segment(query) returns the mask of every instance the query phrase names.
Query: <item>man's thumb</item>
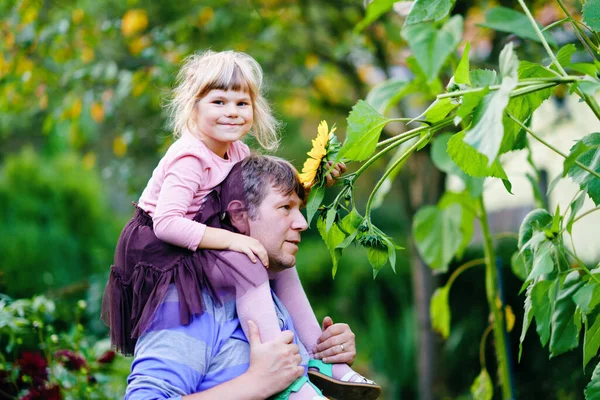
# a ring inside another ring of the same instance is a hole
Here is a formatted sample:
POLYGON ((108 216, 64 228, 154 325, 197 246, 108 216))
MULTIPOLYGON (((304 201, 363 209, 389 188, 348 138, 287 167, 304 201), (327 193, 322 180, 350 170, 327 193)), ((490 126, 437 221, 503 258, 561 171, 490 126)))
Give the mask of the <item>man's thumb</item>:
POLYGON ((248 330, 249 336, 248 338, 250 346, 261 344, 261 340, 260 335, 258 328, 254 322, 252 321, 248 321, 248 330))

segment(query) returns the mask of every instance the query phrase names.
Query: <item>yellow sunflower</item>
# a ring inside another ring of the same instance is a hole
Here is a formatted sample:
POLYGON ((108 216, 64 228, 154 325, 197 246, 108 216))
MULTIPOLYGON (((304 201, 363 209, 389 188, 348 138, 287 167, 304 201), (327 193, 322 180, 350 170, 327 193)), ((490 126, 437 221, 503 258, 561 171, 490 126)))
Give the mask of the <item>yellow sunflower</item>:
POLYGON ((312 142, 312 149, 307 153, 309 157, 305 162, 299 179, 306 189, 307 188, 311 187, 314 183, 317 174, 322 161, 327 154, 327 148, 330 135, 335 131, 335 127, 330 132, 326 121, 321 121, 318 127, 318 133, 316 138, 312 142))

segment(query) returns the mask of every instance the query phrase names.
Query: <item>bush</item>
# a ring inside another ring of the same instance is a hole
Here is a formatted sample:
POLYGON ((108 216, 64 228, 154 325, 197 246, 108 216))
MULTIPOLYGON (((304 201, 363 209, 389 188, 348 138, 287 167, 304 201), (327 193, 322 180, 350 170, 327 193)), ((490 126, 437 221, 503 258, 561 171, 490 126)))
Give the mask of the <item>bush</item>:
POLYGON ((37 296, 32 298, 13 301, 6 297, 0 301, 0 346, 2 350, 0 360, 0 393, 2 398, 16 397, 29 400, 40 399, 121 399, 124 392, 131 361, 111 351, 108 339, 97 341, 85 332, 81 320, 87 306, 84 300, 79 301, 76 307, 70 307, 70 324, 57 318, 59 313, 54 302, 42 296, 37 296))
POLYGON ((0 173, 0 264, 3 268, 0 274, 0 291, 15 297, 25 297, 47 290, 87 279, 93 272, 108 272, 118 234, 118 227, 107 207, 101 180, 93 169, 85 168, 80 159, 73 154, 61 155, 51 159, 45 158, 26 148, 19 154, 7 158, 0 173))

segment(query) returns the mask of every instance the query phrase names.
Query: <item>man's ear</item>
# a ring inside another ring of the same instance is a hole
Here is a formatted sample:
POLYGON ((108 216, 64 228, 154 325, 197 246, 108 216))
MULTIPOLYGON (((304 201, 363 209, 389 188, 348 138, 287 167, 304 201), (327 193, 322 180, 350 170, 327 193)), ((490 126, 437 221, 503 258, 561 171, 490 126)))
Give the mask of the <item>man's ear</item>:
POLYGON ((227 209, 232 225, 242 234, 249 235, 248 212, 245 208, 245 204, 238 200, 233 200, 228 204, 227 209))

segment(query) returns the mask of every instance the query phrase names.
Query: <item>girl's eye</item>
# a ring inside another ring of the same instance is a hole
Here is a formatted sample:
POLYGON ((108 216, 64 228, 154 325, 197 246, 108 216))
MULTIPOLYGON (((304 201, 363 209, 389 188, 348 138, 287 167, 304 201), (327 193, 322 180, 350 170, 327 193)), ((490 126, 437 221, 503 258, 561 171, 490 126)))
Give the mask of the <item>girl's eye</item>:
POLYGON ((238 106, 247 106, 250 104, 246 102, 240 102, 239 101, 238 106))
POLYGON ((213 104, 222 105, 225 103, 221 100, 215 100, 214 99, 213 104))

